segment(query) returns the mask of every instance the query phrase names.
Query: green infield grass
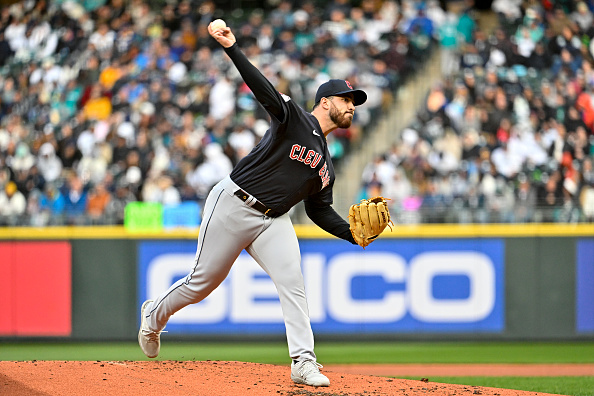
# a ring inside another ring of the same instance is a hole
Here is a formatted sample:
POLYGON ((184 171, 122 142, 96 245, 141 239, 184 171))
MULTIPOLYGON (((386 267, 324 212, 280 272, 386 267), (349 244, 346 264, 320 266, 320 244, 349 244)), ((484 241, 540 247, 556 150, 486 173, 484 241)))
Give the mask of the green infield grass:
MULTIPOLYGON (((594 342, 385 342, 351 343, 326 341, 316 343, 316 353, 321 364, 424 363, 543 363, 594 363, 594 342)), ((149 360, 142 353, 136 343, 123 343, 19 342, 10 343, 0 341, 0 360, 96 360, 109 361, 132 360, 149 360)), ((285 342, 211 342, 207 343, 170 341, 163 334, 161 351, 158 360, 202 360, 240 361, 286 365, 290 363, 285 342)), ((429 380, 436 382, 483 386, 580 396, 594 396, 594 377, 436 377, 429 380)))
MULTIPOLYGON (((594 342, 370 342, 366 343, 328 342, 316 342, 316 352, 319 360, 328 364, 353 363, 594 363, 594 342)), ((71 342, 4 342, 0 341, 0 360, 149 360, 142 353, 136 343, 118 342, 85 343, 71 342)), ((250 342, 211 342, 207 343, 170 341, 163 335, 159 360, 229 360, 276 364, 286 364, 289 360, 286 343, 280 342, 271 343, 258 341, 250 342)))

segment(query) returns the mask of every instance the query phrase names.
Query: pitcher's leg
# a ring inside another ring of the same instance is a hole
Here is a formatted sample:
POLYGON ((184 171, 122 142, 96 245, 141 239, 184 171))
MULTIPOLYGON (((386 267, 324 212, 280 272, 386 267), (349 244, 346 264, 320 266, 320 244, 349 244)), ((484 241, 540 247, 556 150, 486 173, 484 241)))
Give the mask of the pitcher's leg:
POLYGON ((254 240, 246 250, 262 267, 269 275, 277 288, 285 322, 289 353, 292 359, 297 360, 310 359, 315 361, 314 344, 314 338, 310 322, 302 272, 301 271, 301 257, 297 238, 292 224, 287 214, 273 220, 272 224, 254 240))
POLYGON ((163 329, 172 315, 189 304, 200 302, 210 294, 227 276, 234 262, 244 247, 248 245, 259 231, 258 225, 253 219, 243 220, 242 213, 245 209, 242 202, 223 189, 213 190, 206 203, 204 220, 201 226, 196 257, 193 268, 186 277, 177 281, 165 292, 155 299, 153 303, 147 307, 147 322, 150 329, 158 332, 163 329), (234 227, 229 217, 239 218, 242 227, 234 227))

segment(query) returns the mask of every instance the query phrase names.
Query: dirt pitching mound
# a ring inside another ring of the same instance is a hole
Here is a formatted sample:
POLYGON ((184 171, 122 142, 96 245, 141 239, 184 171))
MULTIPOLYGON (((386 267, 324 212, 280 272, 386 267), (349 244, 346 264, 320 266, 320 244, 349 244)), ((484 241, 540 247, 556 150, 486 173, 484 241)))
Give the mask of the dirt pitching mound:
POLYGON ((234 395, 282 395, 286 396, 305 395, 333 396, 338 395, 379 395, 383 396, 396 395, 414 396, 418 395, 451 396, 481 395, 488 396, 525 396, 546 395, 541 393, 483 387, 443 384, 420 380, 404 380, 368 375, 349 374, 328 370, 323 371, 331 381, 330 387, 318 388, 294 384, 290 378, 290 368, 286 366, 227 361, 92 361, 28 361, 24 362, 0 361, 0 395, 31 396, 57 395, 61 396, 86 395, 152 396, 175 395, 221 396, 234 395))

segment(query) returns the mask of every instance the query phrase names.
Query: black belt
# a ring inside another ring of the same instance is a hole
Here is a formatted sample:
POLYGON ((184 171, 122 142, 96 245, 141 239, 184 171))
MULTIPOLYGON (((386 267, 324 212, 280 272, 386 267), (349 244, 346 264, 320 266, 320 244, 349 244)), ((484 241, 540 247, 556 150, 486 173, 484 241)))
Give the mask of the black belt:
MULTIPOLYGON (((265 205, 259 201, 253 198, 255 202, 250 206, 263 214, 269 217, 278 217, 280 214, 270 209, 265 205)), ((251 196, 247 193, 241 189, 234 192, 234 195, 246 203, 251 196)))

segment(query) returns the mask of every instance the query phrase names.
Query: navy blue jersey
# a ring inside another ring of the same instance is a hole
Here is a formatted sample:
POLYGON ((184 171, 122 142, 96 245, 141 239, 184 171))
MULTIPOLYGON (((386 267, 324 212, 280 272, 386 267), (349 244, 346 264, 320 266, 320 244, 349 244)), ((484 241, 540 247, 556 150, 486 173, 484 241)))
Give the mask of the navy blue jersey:
POLYGON ((246 84, 271 117, 270 127, 256 147, 246 156, 240 160, 230 175, 231 179, 245 191, 279 214, 284 214, 300 201, 304 200, 308 216, 323 229, 334 235, 354 243, 348 224, 329 206, 333 203, 332 192, 335 175, 326 139, 316 117, 299 106, 288 96, 278 92, 274 87, 247 58, 236 43, 225 50, 237 68, 246 84))
POLYGON ((307 198, 317 200, 321 204, 332 205, 332 187, 335 175, 326 140, 315 117, 298 106, 289 97, 282 95, 286 116, 282 123, 272 117, 271 126, 258 145, 245 157, 240 161, 231 174, 232 180, 250 194, 254 196, 268 207, 279 213, 284 213, 300 201, 307 198))
POLYGON ((283 214, 303 199, 313 200, 320 205, 332 205, 332 191, 335 175, 326 139, 316 118, 296 104, 289 96, 279 93, 271 83, 248 61, 235 44, 227 51, 237 66, 246 83, 271 116, 270 128, 256 147, 236 165, 230 176, 235 183, 274 211, 283 214))

